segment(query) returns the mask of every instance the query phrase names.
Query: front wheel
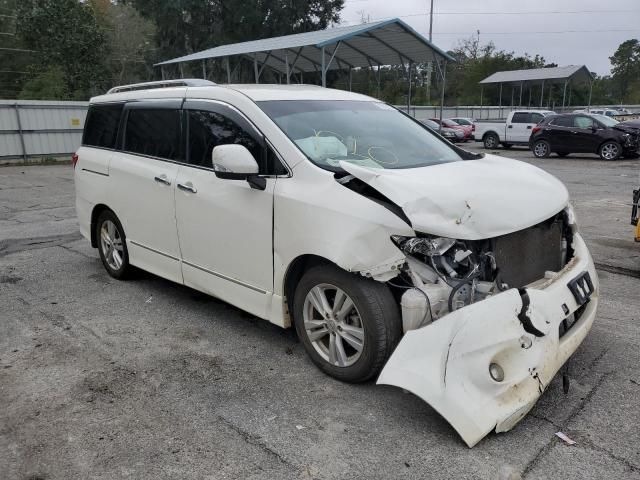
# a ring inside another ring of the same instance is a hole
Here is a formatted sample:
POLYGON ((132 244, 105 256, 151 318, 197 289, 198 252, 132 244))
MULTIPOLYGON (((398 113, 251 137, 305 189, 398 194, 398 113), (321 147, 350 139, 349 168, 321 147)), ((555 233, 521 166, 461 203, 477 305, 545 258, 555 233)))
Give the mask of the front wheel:
POLYGON ((489 133, 484 136, 483 140, 484 146, 487 149, 492 149, 497 148, 498 144, 499 144, 499 140, 498 136, 494 133, 489 133))
POLYGON ((616 160, 620 156, 621 152, 621 147, 617 142, 613 141, 608 141, 601 146, 599 150, 599 155, 602 160, 608 160, 606 161, 616 160))
POLYGON ((549 141, 548 143, 546 140, 539 140, 534 143, 533 148, 533 153, 535 157, 540 158, 548 158, 551 152, 549 141))
POLYGON ((124 279, 130 275, 132 268, 129 262, 128 253, 124 231, 116 215, 112 212, 108 210, 101 213, 96 224, 96 238, 98 238, 98 247, 101 260, 109 275, 117 279, 124 279))
POLYGON ((363 382, 377 375, 399 341, 402 329, 398 306, 387 286, 379 282, 354 275, 332 265, 321 265, 306 271, 296 289, 294 300, 294 322, 297 333, 311 359, 322 371, 340 380, 350 382, 363 382))

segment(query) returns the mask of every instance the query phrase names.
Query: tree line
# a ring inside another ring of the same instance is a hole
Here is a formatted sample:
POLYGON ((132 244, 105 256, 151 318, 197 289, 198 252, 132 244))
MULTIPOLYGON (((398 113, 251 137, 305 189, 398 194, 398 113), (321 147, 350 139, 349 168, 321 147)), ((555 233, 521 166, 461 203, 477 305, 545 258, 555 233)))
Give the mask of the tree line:
MULTIPOLYGON (((168 0, 0 0, 0 98, 85 100, 115 85, 159 79, 160 71, 152 65, 157 62, 225 44, 321 29, 338 24, 345 0, 168 0)), ((457 60, 446 65, 445 105, 474 105, 480 102, 479 81, 497 71, 557 66, 539 55, 519 54, 497 49, 493 43, 481 44, 477 37, 461 40, 449 53, 457 60)), ((437 105, 440 101, 441 73, 433 65, 419 64, 409 70, 404 66, 385 66, 379 71, 370 68, 354 69, 350 76, 344 71, 330 71, 327 78, 328 86, 351 89, 397 104, 406 103, 409 77, 412 85, 411 103, 415 105, 437 105)), ((622 43, 611 56, 611 75, 596 78, 593 85, 592 104, 640 103, 640 42, 635 38, 622 43)), ((482 103, 510 105, 514 94, 519 101, 521 92, 505 88, 500 99, 498 88, 486 88, 482 103)), ((249 60, 236 60, 235 81, 253 82, 253 67, 249 60)), ((166 71, 169 77, 188 76, 202 77, 201 64, 184 64, 182 72, 175 65, 166 71)), ((206 64, 208 77, 226 82, 226 75, 219 61, 206 64)), ((571 104, 586 104, 588 93, 588 86, 574 86, 571 104)), ((545 92, 545 105, 554 106, 562 103, 562 88, 545 92)), ((277 82, 283 79, 276 72, 265 70, 264 82, 277 82)), ((309 74, 302 79, 307 83, 319 83, 319 75, 309 74)), ((523 98, 528 100, 529 92, 525 91, 523 98)), ((539 89, 533 96, 539 99, 539 89)))

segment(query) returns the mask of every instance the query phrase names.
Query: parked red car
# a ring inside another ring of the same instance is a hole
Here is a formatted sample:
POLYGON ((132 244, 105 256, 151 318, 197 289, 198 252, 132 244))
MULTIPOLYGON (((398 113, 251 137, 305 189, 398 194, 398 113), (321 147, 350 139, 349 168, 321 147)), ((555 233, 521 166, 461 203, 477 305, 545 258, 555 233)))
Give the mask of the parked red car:
MULTIPOLYGON (((473 130, 472 126, 466 125, 461 125, 451 120, 447 119, 442 119, 442 126, 447 128, 451 128, 463 131, 464 135, 463 141, 467 141, 473 139, 473 130)), ((440 120, 435 118, 430 119, 440 125, 440 120)))

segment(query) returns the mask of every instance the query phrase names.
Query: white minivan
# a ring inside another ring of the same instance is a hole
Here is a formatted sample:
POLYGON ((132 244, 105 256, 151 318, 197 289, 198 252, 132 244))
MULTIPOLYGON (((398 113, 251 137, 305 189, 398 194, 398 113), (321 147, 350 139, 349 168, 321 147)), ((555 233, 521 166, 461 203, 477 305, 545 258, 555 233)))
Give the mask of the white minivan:
POLYGON ((595 267, 578 229, 566 188, 556 178, 527 163, 462 150, 400 111, 376 99, 349 92, 302 85, 217 85, 196 79, 118 87, 91 100, 81 147, 74 158, 77 211, 81 232, 97 248, 108 274, 123 279, 136 267, 212 295, 282 327, 294 326, 312 361, 326 373, 344 381, 361 382, 377 376, 377 382, 405 388, 428 402, 450 422, 470 447, 492 430, 507 431, 523 418, 588 333, 595 318, 599 291, 595 267))

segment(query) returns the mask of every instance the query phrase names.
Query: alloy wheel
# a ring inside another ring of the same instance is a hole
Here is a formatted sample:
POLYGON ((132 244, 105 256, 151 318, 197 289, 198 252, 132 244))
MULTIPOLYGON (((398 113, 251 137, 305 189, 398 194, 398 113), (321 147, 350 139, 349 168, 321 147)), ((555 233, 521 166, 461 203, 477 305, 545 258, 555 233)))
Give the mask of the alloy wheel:
POLYGON ((534 154, 538 157, 543 157, 547 155, 548 153, 548 147, 546 143, 544 142, 540 142, 534 145, 534 154))
POLYGON ((315 285, 308 293, 304 301, 303 312, 304 330, 313 347, 322 358, 333 366, 346 367, 353 365, 361 356, 364 346, 365 335, 363 322, 353 300, 342 290, 334 285, 326 284, 315 285))
POLYGON ((618 146, 614 143, 608 143, 603 146, 601 152, 602 157, 607 160, 612 160, 617 158, 619 154, 619 150, 618 146))
POLYGON ((105 260, 110 268, 117 271, 122 267, 124 256, 124 249, 121 235, 115 223, 110 220, 106 220, 101 224, 100 235, 100 244, 105 260))

